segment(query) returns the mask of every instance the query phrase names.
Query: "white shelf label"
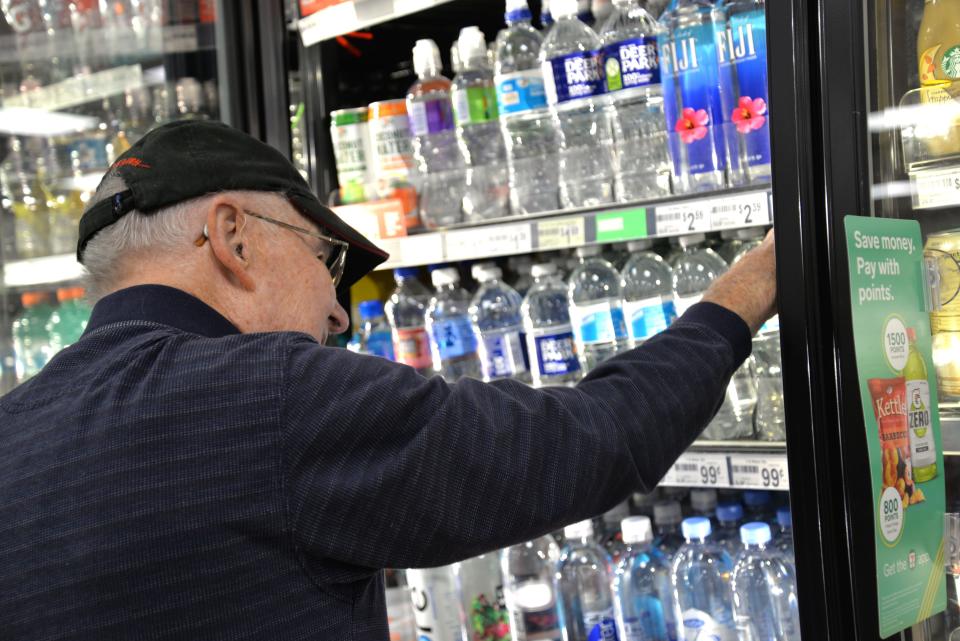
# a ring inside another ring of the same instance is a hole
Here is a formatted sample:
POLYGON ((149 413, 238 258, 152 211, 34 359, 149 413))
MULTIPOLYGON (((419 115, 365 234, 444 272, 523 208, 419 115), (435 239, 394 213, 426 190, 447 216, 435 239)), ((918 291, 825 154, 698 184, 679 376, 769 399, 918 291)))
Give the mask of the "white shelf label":
POLYGON ((164 29, 162 38, 163 48, 164 52, 170 53, 183 52, 190 52, 198 50, 198 34, 196 25, 175 25, 164 29))
POLYGON ((532 249, 532 239, 531 226, 527 223, 521 223, 447 232, 445 239, 446 244, 445 255, 446 260, 451 261, 494 256, 531 253, 532 249))
POLYGON ((688 453, 682 455, 663 478, 660 485, 674 486, 726 488, 731 487, 727 458, 726 454, 702 453, 688 453))
POLYGON ((725 198, 713 202, 711 209, 711 221, 712 229, 740 228, 745 226, 769 224, 771 219, 768 194, 764 190, 725 198))
POLYGON ((395 240, 400 249, 397 253, 397 258, 403 261, 404 265, 419 265, 445 262, 443 235, 437 231, 433 233, 419 234, 395 240))
POLYGON ((778 454, 736 454, 730 456, 733 481, 733 487, 747 489, 789 490, 789 484, 786 455, 778 454))
POLYGON ((578 246, 585 244, 585 219, 581 217, 570 217, 566 218, 537 222, 538 249, 542 250, 559 249, 578 246))
POLYGON ((711 227, 710 210, 710 201, 694 201, 680 204, 659 206, 654 209, 656 235, 677 235, 697 233, 710 231, 711 227))
POLYGON ((323 40, 354 31, 360 27, 355 4, 352 0, 328 7, 299 20, 298 25, 304 47, 308 47, 323 40))
POLYGON ((917 173, 911 176, 914 206, 919 209, 940 207, 960 204, 960 166, 942 170, 917 173))

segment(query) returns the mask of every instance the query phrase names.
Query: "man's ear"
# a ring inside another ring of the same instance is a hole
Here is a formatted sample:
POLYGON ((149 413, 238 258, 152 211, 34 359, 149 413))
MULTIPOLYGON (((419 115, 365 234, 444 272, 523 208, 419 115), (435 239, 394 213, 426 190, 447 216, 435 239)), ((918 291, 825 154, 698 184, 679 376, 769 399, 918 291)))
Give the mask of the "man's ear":
POLYGON ((242 207, 236 199, 226 195, 212 200, 207 211, 205 230, 215 259, 225 276, 249 292, 255 290, 255 282, 250 272, 253 256, 252 245, 250 241, 249 227, 250 217, 245 214, 242 207))

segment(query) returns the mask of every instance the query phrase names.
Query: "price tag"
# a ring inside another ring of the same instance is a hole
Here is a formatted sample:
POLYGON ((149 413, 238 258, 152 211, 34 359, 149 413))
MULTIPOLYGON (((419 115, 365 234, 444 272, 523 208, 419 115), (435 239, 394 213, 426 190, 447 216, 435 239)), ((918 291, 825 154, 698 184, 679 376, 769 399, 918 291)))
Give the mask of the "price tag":
POLYGON ((725 454, 699 453, 685 453, 677 461, 661 482, 662 485, 694 487, 707 487, 724 488, 731 487, 727 458, 725 454))
POLYGON ((656 207, 654 213, 656 234, 661 236, 668 235, 680 235, 710 231, 711 222, 710 217, 710 201, 693 201, 691 202, 656 207))
POLYGON ((189 24, 165 27, 163 31, 163 48, 165 53, 192 52, 198 50, 198 38, 196 25, 189 24))
POLYGON ((537 222, 538 249, 543 250, 559 249, 578 246, 586 244, 585 221, 583 217, 571 217, 537 222))
POLYGON ((911 176, 914 207, 919 209, 943 207, 960 203, 960 167, 943 170, 918 173, 911 176))
POLYGON ((418 265, 445 262, 443 235, 438 232, 419 234, 396 240, 401 247, 396 257, 403 260, 404 264, 411 265, 418 265))
POLYGON ((528 223, 521 223, 447 232, 445 236, 445 261, 455 261, 494 256, 518 254, 526 254, 532 252, 532 237, 531 228, 528 223))
POLYGON ((731 467, 734 487, 746 489, 789 490, 789 485, 786 456, 773 454, 769 455, 731 455, 731 467))
POLYGON ((768 194, 764 190, 715 200, 712 205, 711 212, 711 225, 714 230, 769 224, 771 220, 768 194))
POLYGON ((360 27, 355 2, 350 1, 340 3, 318 11, 300 20, 298 26, 304 47, 308 47, 323 40, 356 30, 360 27))

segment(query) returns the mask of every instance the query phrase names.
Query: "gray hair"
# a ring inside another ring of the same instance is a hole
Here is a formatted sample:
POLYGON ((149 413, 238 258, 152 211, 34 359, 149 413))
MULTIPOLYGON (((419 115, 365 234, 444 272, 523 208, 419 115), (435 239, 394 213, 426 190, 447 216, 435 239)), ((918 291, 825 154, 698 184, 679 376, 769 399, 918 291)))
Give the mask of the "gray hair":
MULTIPOLYGON (((88 298, 94 302, 115 290, 128 270, 133 269, 137 258, 145 260, 154 259, 159 255, 164 258, 181 255, 192 249, 194 243, 201 235, 208 201, 218 195, 214 193, 192 199, 146 214, 133 210, 96 234, 87 244, 83 256, 83 264, 86 272, 84 282, 88 298)), ((220 192, 231 193, 254 201, 260 209, 271 208, 269 216, 285 218, 275 209, 287 200, 280 193, 245 191, 220 192)), ((104 178, 90 202, 88 207, 127 189, 125 181, 114 172, 104 178)), ((274 233, 274 225, 265 225, 267 233, 274 233)))

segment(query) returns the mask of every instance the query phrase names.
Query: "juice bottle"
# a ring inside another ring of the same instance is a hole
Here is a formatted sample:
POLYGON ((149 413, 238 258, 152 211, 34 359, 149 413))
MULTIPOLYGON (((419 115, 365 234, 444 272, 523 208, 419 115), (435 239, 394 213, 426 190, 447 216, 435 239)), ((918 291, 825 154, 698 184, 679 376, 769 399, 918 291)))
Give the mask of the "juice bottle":
MULTIPOLYGON (((955 0, 925 0, 924 12, 917 40, 917 52, 922 104, 940 104, 953 100, 960 90, 960 86, 951 88, 952 83, 960 79, 960 3, 955 0)), ((924 136, 927 147, 932 154, 940 156, 960 153, 960 121, 955 120, 943 130, 943 134, 924 136)))
POLYGON ((903 375, 906 381, 907 412, 913 475, 914 482, 925 482, 937 477, 936 451, 931 422, 931 400, 926 366, 922 357, 916 347, 916 331, 912 328, 908 328, 909 352, 903 375))

